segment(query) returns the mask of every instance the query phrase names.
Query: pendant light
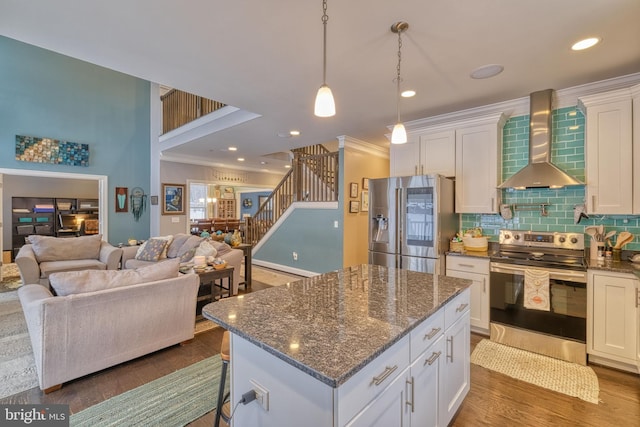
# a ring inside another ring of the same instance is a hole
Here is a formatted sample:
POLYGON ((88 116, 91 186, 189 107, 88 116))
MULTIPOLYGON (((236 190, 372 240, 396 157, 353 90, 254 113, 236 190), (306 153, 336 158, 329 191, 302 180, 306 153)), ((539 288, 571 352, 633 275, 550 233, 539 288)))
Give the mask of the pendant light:
POLYGON ((397 122, 394 127, 392 132, 391 141, 392 144, 403 144, 407 142, 407 137, 406 130, 400 119, 400 104, 401 92, 400 88, 401 76, 401 53, 402 41, 401 34, 409 28, 409 24, 406 22, 401 21, 394 23, 391 27, 391 31, 398 34, 398 50, 397 75, 396 79, 397 87, 397 122))
POLYGON ((318 91, 315 102, 314 114, 319 117, 331 117, 335 115, 335 102, 331 90, 326 83, 326 56, 327 34, 327 24, 328 20, 327 9, 327 0, 323 0, 323 15, 322 17, 323 27, 323 83, 318 91))

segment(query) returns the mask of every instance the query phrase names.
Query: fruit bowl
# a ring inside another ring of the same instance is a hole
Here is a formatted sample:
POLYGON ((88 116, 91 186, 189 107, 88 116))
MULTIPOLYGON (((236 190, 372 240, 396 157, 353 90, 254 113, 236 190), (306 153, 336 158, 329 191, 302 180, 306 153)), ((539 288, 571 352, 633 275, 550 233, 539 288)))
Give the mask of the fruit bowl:
POLYGON ((217 264, 215 263, 211 265, 214 267, 214 269, 219 270, 223 269, 227 267, 227 263, 225 262, 217 264))

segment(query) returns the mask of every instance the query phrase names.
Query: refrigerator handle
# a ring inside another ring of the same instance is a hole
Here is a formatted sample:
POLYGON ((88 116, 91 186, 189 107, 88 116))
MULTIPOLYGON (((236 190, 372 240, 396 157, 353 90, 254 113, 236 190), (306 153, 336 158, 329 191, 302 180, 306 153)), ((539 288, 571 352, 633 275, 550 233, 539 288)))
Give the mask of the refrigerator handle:
MULTIPOLYGON (((396 188, 395 201, 396 231, 395 229, 396 237, 396 243, 395 253, 402 255, 403 235, 404 223, 404 219, 402 215, 403 188, 396 188)), ((397 266, 398 268, 402 268, 402 257, 400 256, 398 257, 397 266)))

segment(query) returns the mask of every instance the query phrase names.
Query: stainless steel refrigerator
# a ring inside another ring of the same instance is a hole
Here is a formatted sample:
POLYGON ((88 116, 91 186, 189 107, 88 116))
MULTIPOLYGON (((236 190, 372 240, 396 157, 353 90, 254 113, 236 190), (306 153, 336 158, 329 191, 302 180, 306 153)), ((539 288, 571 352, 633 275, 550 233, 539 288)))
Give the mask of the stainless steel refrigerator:
POLYGON ((369 180, 369 263, 435 274, 444 274, 444 254, 449 246, 449 241, 455 234, 459 225, 459 216, 454 211, 454 181, 441 175, 424 175, 422 176, 394 177, 369 180))

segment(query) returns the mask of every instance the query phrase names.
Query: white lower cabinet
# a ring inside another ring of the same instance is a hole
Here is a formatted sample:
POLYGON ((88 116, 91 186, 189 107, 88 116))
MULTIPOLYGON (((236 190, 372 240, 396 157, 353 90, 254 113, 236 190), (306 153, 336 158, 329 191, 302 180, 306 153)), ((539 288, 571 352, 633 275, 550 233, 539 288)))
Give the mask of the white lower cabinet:
POLYGON ((620 369, 638 373, 640 362, 639 352, 640 348, 640 322, 639 295, 640 281, 632 274, 605 272, 598 270, 589 270, 588 276, 587 349, 590 361, 620 369))
POLYGON ((350 427, 402 427, 411 425, 406 413, 405 408, 407 400, 406 392, 406 385, 408 381, 408 369, 403 374, 399 376, 377 397, 372 401, 357 415, 346 425, 350 427))
POLYGON ((470 288, 471 292, 470 325, 472 331, 481 333, 487 335, 489 334, 490 289, 489 285, 490 273, 490 261, 486 258, 479 258, 456 255, 446 255, 446 275, 452 277, 467 279, 474 281, 470 288))
POLYGON ((439 389, 442 382, 441 377, 444 371, 444 336, 441 334, 437 341, 426 351, 415 360, 411 366, 411 378, 409 382, 408 398, 409 402, 405 409, 408 413, 412 426, 436 426, 441 425, 438 420, 439 410, 439 389))
POLYGON ((466 310, 461 318, 458 319, 445 333, 445 358, 444 362, 441 386, 439 393, 440 404, 439 405, 439 413, 440 425, 445 426, 450 422, 466 396, 470 387, 470 343, 469 310, 466 310))

